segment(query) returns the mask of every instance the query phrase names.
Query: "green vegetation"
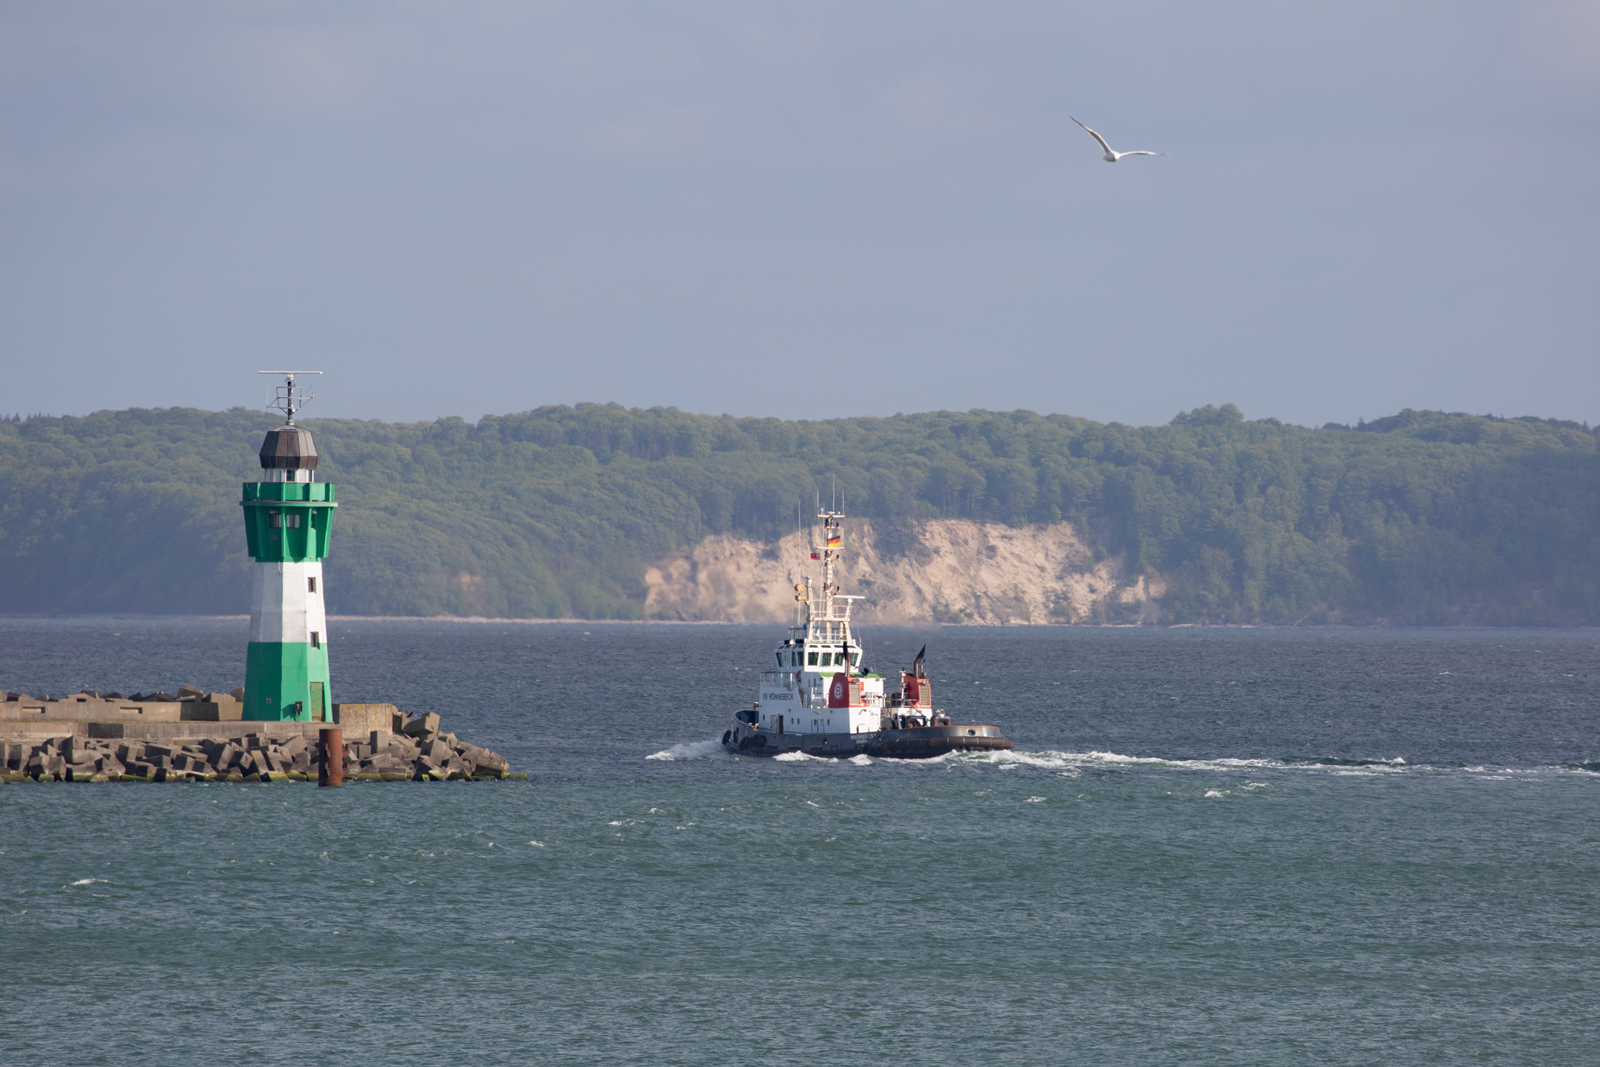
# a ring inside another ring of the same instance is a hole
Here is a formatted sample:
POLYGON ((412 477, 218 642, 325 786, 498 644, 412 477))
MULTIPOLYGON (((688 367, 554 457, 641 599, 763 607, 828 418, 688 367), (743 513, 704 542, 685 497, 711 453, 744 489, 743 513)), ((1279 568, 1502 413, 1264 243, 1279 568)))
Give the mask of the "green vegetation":
MULTIPOLYGON (((1571 423, 1408 411, 1363 426, 1309 429, 1244 419, 1232 405, 1193 410, 1158 428, 1022 413, 965 412, 795 423, 580 404, 467 422, 456 417, 416 424, 308 419, 324 461, 319 475, 340 485, 328 582, 332 610, 360 614, 642 618, 644 561, 722 531, 768 540, 794 528, 796 503, 836 484, 852 515, 890 520, 893 550, 918 553, 917 521, 944 516, 1015 524, 1072 520, 1104 551, 1127 553, 1132 568, 1158 571, 1170 582, 1163 615, 1172 622, 1600 624, 1600 461, 1595 433, 1571 423)), ((255 451, 272 415, 168 408, 0 423, 0 611, 241 613, 249 609, 239 482, 256 477, 255 451)))

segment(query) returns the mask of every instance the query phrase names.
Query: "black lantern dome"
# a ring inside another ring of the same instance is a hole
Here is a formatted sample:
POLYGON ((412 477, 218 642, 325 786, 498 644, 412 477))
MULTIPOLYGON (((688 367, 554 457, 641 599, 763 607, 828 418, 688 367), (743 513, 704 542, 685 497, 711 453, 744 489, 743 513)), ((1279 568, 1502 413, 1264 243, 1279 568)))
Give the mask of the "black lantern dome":
POLYGON ((264 469, 313 470, 317 468, 319 459, 311 432, 305 429, 290 424, 282 427, 268 431, 259 452, 260 467, 264 469))

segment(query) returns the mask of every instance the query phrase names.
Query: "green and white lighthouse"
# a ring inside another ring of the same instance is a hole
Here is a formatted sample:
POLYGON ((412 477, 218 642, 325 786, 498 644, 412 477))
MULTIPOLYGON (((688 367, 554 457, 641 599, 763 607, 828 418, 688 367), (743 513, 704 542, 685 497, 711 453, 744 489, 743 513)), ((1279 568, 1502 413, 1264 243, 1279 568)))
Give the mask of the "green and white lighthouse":
POLYGON ((335 498, 334 485, 315 481, 318 455, 310 432, 294 425, 294 414, 312 398, 296 389, 295 375, 321 372, 261 372, 285 375, 271 406, 285 415, 285 425, 268 431, 259 453, 262 481, 243 483, 243 507, 249 554, 254 561, 251 621, 247 658, 243 718, 249 720, 331 721, 331 708, 322 561, 327 551, 335 498))

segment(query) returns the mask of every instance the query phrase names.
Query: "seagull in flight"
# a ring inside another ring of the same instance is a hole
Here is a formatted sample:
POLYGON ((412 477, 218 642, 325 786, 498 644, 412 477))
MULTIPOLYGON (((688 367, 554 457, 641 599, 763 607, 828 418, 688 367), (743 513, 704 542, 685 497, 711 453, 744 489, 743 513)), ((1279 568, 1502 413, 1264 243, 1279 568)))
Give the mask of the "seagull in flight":
POLYGON ((1092 136, 1104 151, 1103 160, 1109 163, 1114 163, 1127 156, 1156 156, 1166 154, 1151 151, 1139 150, 1124 152, 1116 152, 1109 146, 1101 135, 1072 117, 1072 120, 1092 136))

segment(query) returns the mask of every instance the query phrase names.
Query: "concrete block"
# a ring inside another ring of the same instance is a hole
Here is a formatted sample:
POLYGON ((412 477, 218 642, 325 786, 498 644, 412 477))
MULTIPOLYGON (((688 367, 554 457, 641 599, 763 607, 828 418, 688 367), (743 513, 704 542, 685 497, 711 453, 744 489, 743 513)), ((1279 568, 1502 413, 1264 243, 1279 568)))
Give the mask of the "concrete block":
POLYGON ((423 754, 436 763, 440 763, 454 756, 454 750, 442 741, 437 739, 423 749, 423 754))
POLYGON ((437 713, 427 713, 408 722, 404 728, 404 733, 410 736, 416 737, 426 733, 436 733, 441 719, 437 713))
POLYGON ((492 771, 498 774, 503 775, 509 772, 509 761, 500 754, 487 750, 480 750, 480 755, 473 761, 478 771, 492 771))
POLYGON ((358 703, 343 702, 332 705, 333 721, 343 729, 346 736, 361 736, 375 729, 388 729, 392 727, 394 714, 397 710, 394 705, 385 703, 358 703))

